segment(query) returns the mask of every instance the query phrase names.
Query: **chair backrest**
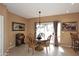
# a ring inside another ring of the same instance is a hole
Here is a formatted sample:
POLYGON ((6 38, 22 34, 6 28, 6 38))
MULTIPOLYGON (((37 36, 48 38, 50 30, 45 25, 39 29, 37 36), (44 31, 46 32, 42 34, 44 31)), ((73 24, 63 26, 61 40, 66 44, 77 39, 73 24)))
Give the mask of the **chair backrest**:
POLYGON ((48 36, 47 40, 50 40, 52 36, 51 34, 50 36, 48 36))
POLYGON ((49 46, 51 38, 52 35, 51 35, 49 36, 48 37, 46 43, 47 46, 49 46))
POLYGON ((70 33, 72 41, 73 40, 79 39, 78 38, 78 34, 76 33, 70 33))
POLYGON ((27 36, 27 44, 30 45, 35 45, 36 43, 36 41, 34 39, 33 40, 31 36, 27 36))
POLYGON ((16 39, 24 39, 25 37, 26 36, 22 33, 17 33, 16 35, 16 39))

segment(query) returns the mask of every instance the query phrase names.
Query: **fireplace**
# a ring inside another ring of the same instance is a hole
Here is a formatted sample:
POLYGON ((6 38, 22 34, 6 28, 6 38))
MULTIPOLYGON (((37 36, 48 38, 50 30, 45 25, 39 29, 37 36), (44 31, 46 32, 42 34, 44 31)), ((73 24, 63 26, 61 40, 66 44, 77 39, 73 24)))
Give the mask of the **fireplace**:
POLYGON ((16 36, 16 46, 21 46, 19 45, 25 44, 24 39, 25 39, 25 35, 22 33, 17 33, 16 36))

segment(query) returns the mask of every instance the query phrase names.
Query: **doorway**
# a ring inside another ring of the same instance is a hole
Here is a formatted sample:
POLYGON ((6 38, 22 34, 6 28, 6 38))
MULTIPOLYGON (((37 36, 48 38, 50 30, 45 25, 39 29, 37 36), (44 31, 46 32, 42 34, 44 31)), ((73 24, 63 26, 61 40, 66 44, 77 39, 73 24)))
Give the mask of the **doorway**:
MULTIPOLYGON (((47 37, 51 35, 52 35, 50 42, 52 44, 54 44, 55 36, 54 32, 55 34, 54 27, 54 22, 46 22, 42 23, 38 24, 40 23, 36 23, 36 38, 37 38, 39 34, 41 34, 41 38, 43 38, 40 40, 47 40, 47 37)), ((57 27, 58 28, 57 31, 57 35, 58 43, 60 43, 60 37, 61 27, 61 23, 59 21, 57 27)), ((36 40, 37 40, 38 39, 36 39, 36 40)))
MULTIPOLYGON (((36 24, 36 38, 39 36, 37 35, 41 35, 41 37, 42 39, 40 40, 47 40, 47 37, 51 35, 52 35, 50 42, 50 44, 54 44, 55 36, 54 26, 54 22, 46 22, 44 23, 39 23, 41 24, 37 23, 36 24)), ((61 24, 62 23, 58 22, 57 29, 57 35, 58 43, 60 43, 60 39, 61 29, 61 24)), ((38 39, 36 39, 36 40, 37 40, 38 39)))

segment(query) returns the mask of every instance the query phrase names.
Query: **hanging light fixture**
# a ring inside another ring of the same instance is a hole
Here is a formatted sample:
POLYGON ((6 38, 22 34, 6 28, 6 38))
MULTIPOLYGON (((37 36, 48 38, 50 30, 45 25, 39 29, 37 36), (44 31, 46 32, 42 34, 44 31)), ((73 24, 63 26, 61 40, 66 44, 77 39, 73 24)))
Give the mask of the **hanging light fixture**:
MULTIPOLYGON (((42 48, 40 40, 42 39, 41 35, 40 31, 37 37, 38 41, 37 43, 38 45, 35 50, 38 51, 42 51, 43 50, 43 46, 42 48)), ((39 13, 39 17, 38 24, 40 28, 40 17, 41 11, 37 12, 39 13)))
POLYGON ((40 24, 40 19, 41 11, 39 11, 39 26, 40 24))
MULTIPOLYGON (((38 25, 39 29, 40 27, 40 17, 41 11, 37 12, 39 13, 38 25)), ((39 41, 41 38, 41 36, 40 31, 37 38, 39 41)))

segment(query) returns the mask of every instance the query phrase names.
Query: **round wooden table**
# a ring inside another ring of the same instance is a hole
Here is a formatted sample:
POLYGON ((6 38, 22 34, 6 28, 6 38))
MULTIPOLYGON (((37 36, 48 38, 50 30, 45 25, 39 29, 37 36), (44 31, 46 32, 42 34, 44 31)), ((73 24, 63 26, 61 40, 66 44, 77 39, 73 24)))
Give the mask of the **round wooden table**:
POLYGON ((41 44, 41 40, 37 41, 37 47, 34 49, 37 51, 42 51, 43 49, 42 45, 41 44))

